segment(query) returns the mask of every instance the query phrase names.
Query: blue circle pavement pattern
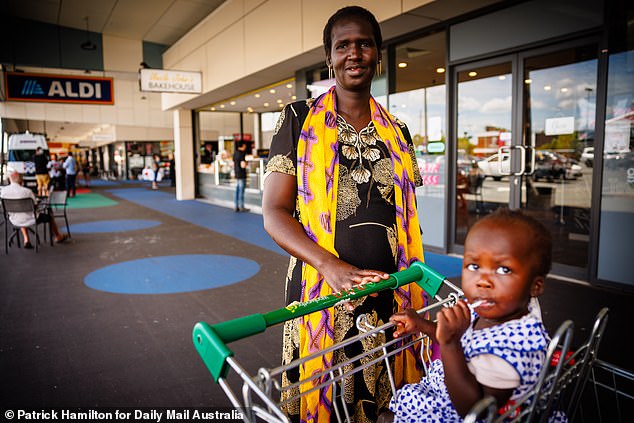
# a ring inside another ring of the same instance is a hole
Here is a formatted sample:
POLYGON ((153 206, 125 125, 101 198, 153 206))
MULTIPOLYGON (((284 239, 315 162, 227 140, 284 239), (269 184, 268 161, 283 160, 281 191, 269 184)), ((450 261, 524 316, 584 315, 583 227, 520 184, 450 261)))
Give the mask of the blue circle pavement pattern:
POLYGON ((111 265, 95 271, 87 275, 84 282, 87 286, 96 290, 122 294, 170 294, 197 291, 231 285, 247 279, 258 273, 260 266, 253 260, 233 256, 200 254, 201 255, 184 255, 153 257, 129 261, 111 265))
POLYGON ((121 232, 135 230, 145 229, 160 225, 160 221, 136 219, 120 219, 118 220, 110 220, 98 221, 75 224, 71 226, 73 233, 98 233, 121 232))

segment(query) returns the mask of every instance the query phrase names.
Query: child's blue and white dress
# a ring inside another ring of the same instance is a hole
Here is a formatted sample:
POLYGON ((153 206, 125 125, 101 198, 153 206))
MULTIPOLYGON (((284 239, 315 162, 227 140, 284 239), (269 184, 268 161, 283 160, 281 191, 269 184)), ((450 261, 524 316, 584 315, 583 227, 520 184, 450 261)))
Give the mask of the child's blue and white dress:
MULTIPOLYGON (((496 326, 478 330, 472 328, 478 315, 472 311, 470 325, 461 338, 461 342, 467 363, 483 354, 489 354, 500 358, 513 367, 519 376, 519 385, 514 389, 510 400, 516 400, 532 388, 536 383, 545 360, 549 337, 542 323, 540 313, 532 309, 530 313, 518 319, 512 320, 496 326)), ((453 406, 444 381, 444 372, 442 362, 437 359, 430 364, 427 375, 417 384, 408 384, 399 389, 390 402, 389 409, 395 413, 394 422, 461 422, 462 420, 453 406)))

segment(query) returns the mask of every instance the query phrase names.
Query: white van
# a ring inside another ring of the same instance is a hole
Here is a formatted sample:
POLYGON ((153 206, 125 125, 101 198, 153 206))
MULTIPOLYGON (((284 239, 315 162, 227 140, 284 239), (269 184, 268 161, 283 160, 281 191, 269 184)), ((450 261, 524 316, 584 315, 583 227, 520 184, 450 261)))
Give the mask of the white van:
POLYGON ((7 149, 8 155, 7 170, 9 175, 14 170, 24 175, 24 186, 29 188, 36 189, 37 185, 35 174, 35 165, 33 160, 37 147, 41 147, 48 158, 48 147, 45 135, 26 132, 27 133, 16 133, 9 136, 7 149))

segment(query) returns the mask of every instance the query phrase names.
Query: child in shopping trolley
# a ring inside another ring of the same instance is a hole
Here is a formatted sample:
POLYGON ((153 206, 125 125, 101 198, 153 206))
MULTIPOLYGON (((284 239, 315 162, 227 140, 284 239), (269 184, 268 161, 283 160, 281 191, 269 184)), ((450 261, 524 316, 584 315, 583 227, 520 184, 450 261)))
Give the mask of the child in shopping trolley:
POLYGON ((382 414, 380 421, 409 422, 459 422, 481 398, 490 394, 502 405, 520 397, 535 385, 545 360, 549 339, 541 320, 541 315, 536 298, 543 293, 545 278, 551 267, 551 236, 547 229, 538 221, 517 211, 501 209, 475 222, 466 239, 462 275, 462 286, 466 299, 449 308, 444 308, 436 314, 437 322, 424 319, 410 309, 393 315, 390 320, 396 325, 394 336, 398 337, 421 332, 431 338, 439 347, 441 359, 432 361, 427 374, 419 383, 406 385, 396 392, 389 405, 391 413, 382 414))

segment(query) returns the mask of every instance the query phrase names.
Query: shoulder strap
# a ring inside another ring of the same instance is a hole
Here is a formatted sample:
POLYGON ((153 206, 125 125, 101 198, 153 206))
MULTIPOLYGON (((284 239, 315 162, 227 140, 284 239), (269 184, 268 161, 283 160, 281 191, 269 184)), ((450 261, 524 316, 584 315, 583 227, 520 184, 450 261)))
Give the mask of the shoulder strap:
POLYGON ((300 123, 300 127, 303 126, 305 120, 308 114, 309 110, 308 100, 301 100, 303 101, 298 101, 291 103, 291 107, 293 112, 297 118, 299 123, 300 123))

